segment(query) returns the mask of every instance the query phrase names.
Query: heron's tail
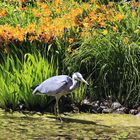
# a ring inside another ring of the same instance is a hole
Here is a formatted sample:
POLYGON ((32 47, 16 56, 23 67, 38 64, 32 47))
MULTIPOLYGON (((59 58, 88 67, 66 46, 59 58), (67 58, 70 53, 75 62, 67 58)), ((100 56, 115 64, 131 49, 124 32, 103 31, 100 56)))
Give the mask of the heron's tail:
POLYGON ((32 91, 35 90, 36 87, 40 85, 35 85, 37 86, 32 86, 31 89, 32 91))

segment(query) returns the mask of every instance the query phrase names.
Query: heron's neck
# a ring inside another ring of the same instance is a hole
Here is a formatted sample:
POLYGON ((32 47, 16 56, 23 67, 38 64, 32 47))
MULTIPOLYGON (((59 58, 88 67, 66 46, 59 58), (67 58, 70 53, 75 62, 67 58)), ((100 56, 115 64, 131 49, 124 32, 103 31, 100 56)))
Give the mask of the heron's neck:
POLYGON ((72 85, 70 87, 71 92, 73 90, 77 87, 78 83, 78 81, 74 79, 72 79, 72 85))

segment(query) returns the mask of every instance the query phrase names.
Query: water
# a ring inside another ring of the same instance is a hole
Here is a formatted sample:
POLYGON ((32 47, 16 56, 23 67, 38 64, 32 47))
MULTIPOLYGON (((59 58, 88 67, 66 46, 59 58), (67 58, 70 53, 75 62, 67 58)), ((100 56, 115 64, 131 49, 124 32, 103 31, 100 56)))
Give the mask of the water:
POLYGON ((114 140, 122 138, 125 139, 140 139, 140 118, 130 115, 123 115, 111 114, 107 115, 103 114, 84 114, 86 113, 78 114, 71 114, 63 115, 63 123, 62 123, 58 120, 55 119, 55 116, 48 114, 41 115, 41 114, 28 115, 20 113, 17 112, 12 114, 3 112, 4 111, 0 111, 0 140, 33 140, 42 140, 46 139, 53 140, 66 140, 64 139, 71 140, 76 139, 80 140, 87 139, 85 140, 94 139, 114 139, 114 140))

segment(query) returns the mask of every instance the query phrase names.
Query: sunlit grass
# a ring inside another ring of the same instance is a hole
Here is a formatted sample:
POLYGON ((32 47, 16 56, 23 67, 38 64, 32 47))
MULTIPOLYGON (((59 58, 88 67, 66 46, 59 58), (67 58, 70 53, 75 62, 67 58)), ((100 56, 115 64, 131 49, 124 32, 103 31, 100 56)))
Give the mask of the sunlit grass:
POLYGON ((32 55, 30 54, 25 54, 24 58, 23 63, 17 58, 18 57, 14 58, 12 56, 8 56, 5 60, 4 64, 0 66, 0 71, 1 75, 0 82, 1 80, 0 91, 0 107, 14 110, 20 109, 20 105, 27 109, 33 109, 38 108, 42 109, 46 107, 48 101, 48 97, 37 96, 33 96, 32 93, 31 87, 39 84, 46 79, 54 75, 58 75, 58 69, 55 67, 54 62, 55 64, 57 63, 52 60, 50 64, 44 57, 42 57, 40 53, 32 55))

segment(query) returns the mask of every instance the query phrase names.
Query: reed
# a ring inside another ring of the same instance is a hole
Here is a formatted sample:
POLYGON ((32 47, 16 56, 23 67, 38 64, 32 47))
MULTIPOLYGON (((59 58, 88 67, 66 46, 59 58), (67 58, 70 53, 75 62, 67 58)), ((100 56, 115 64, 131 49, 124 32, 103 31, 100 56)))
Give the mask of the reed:
POLYGON ((124 36, 113 33, 105 36, 100 35, 99 37, 91 38, 82 43, 82 44, 77 50, 73 56, 72 58, 67 57, 66 61, 70 71, 77 70, 81 71, 81 73, 83 73, 87 74, 87 78, 91 73, 90 77, 93 82, 92 88, 94 92, 93 96, 100 100, 104 99, 108 99, 107 100, 111 98, 112 101, 117 101, 126 106, 131 107, 139 103, 140 99, 140 76, 139 78, 140 72, 140 66, 139 68, 140 62, 139 63, 140 54, 140 50, 139 45, 135 42, 131 42, 130 44, 126 44, 124 41, 124 36))
POLYGON ((0 91, 0 107, 15 110, 19 109, 20 104, 21 105, 25 108, 29 110, 35 110, 39 109, 41 110, 47 107, 48 99, 50 98, 46 97, 38 96, 33 96, 32 94, 31 87, 40 83, 46 79, 54 75, 58 75, 58 69, 53 65, 57 63, 53 61, 53 59, 49 62, 43 57, 42 57, 40 53, 36 54, 25 54, 24 58, 23 59, 23 63, 22 63, 17 56, 16 59, 9 55, 5 60, 3 65, 0 65, 0 71, 1 75, 0 82, 1 80, 0 91))

